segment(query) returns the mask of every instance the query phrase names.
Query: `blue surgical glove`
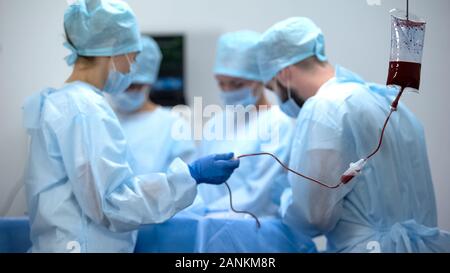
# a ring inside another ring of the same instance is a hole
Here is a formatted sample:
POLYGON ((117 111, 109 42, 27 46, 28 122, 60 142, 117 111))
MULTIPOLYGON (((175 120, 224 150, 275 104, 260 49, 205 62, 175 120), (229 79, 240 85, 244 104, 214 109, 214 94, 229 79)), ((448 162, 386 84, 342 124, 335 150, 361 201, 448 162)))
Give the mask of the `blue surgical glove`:
POLYGON ((197 184, 204 183, 217 185, 226 182, 236 168, 238 168, 240 161, 233 159, 234 155, 232 152, 227 154, 217 154, 208 156, 201 158, 194 162, 188 165, 192 177, 196 180, 197 184))

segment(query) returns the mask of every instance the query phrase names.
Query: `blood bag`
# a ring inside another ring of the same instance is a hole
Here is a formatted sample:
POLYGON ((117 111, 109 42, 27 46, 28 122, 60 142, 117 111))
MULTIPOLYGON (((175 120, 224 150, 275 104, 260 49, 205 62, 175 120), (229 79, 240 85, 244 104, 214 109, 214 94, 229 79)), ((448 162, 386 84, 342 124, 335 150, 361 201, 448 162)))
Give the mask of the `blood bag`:
POLYGON ((395 9, 391 11, 391 46, 389 68, 387 83, 387 85, 399 87, 418 92, 420 83, 421 66, 426 22, 420 19, 416 16, 410 13, 408 15, 408 19, 405 11, 395 9))

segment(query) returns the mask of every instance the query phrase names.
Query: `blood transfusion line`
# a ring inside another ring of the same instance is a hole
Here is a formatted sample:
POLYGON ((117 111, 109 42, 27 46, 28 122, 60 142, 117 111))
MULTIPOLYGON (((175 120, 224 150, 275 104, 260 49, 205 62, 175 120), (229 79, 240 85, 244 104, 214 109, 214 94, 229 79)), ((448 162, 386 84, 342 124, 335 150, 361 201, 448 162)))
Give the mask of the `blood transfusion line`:
MULTIPOLYGON (((342 175, 339 183, 331 186, 319 180, 305 175, 290 168, 274 155, 270 153, 266 152, 255 153, 249 154, 244 154, 237 157, 239 159, 248 157, 261 156, 269 156, 276 160, 284 169, 297 175, 301 177, 311 181, 323 187, 330 189, 335 189, 351 181, 355 176, 361 172, 361 170, 367 161, 377 153, 378 153, 382 145, 384 134, 392 113, 396 111, 400 98, 403 94, 404 88, 401 89, 394 101, 392 102, 390 111, 386 119, 382 128, 378 144, 374 151, 364 158, 354 163, 351 163, 349 169, 342 175)), ((228 184, 225 183, 229 193, 230 201, 230 207, 233 212, 247 214, 253 217, 256 221, 258 229, 261 226, 258 218, 252 213, 248 211, 241 211, 234 209, 232 199, 232 192, 228 184)))
POLYGON ((261 225, 259 220, 257 216, 252 213, 248 211, 246 211, 236 210, 233 206, 232 196, 232 192, 230 187, 228 183, 227 182, 223 183, 225 184, 228 190, 229 194, 230 207, 233 212, 243 214, 247 214, 254 218, 255 219, 257 224, 257 228, 260 228, 261 225))
POLYGON ((247 154, 241 155, 237 157, 239 159, 247 157, 260 156, 265 155, 270 156, 276 160, 284 169, 313 182, 321 186, 326 188, 333 189, 338 188, 341 184, 346 184, 354 177, 359 173, 366 162, 377 153, 378 153, 381 147, 385 131, 391 116, 393 112, 397 111, 397 107, 401 96, 403 94, 404 88, 402 88, 393 102, 392 102, 390 111, 386 119, 382 128, 378 144, 374 151, 364 158, 355 163, 350 164, 350 168, 341 176, 341 180, 338 184, 330 186, 328 184, 321 181, 317 179, 312 178, 301 173, 291 169, 274 155, 270 153, 266 152, 257 153, 251 154, 247 154))

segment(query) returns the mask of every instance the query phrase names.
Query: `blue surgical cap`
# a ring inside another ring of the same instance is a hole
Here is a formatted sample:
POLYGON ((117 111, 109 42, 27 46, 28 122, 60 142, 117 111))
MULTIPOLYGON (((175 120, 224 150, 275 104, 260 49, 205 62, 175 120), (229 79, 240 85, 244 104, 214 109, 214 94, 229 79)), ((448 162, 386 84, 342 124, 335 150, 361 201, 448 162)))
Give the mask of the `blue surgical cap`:
POLYGON ((252 31, 239 31, 225 34, 221 36, 218 42, 217 49, 216 60, 214 70, 214 74, 234 77, 257 81, 261 81, 257 60, 257 54, 256 47, 261 36, 259 33, 252 31))
POLYGON ((78 56, 114 56, 136 52, 140 52, 142 48, 140 37, 140 33, 135 15, 126 2, 119 0, 78 0, 67 9, 64 16, 64 26, 68 40, 64 45, 72 51, 72 54, 65 59, 70 66, 74 64, 78 56))
POLYGON ((310 57, 315 56, 321 61, 326 61, 324 38, 321 29, 316 26, 309 18, 301 17, 293 17, 280 22, 269 28, 262 36, 258 45, 257 56, 261 75, 264 83, 270 82, 280 71, 289 66, 302 61, 310 57))
POLYGON ((155 40, 147 36, 142 36, 143 51, 137 56, 136 63, 136 69, 133 75, 133 83, 140 84, 155 84, 159 71, 162 58, 162 54, 160 49, 158 45, 155 40))

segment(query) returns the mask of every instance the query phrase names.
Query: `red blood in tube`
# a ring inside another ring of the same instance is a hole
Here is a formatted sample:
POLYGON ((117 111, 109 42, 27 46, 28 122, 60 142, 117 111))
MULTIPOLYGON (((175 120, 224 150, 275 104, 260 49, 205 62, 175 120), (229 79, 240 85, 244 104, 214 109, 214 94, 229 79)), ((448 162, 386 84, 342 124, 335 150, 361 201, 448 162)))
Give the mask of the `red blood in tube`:
POLYGON ((341 178, 341 182, 344 184, 348 183, 348 182, 354 178, 354 175, 342 175, 341 178))
POLYGON ((392 61, 389 65, 389 72, 387 81, 387 85, 397 85, 404 88, 410 87, 418 90, 420 85, 421 64, 417 63, 397 61, 392 61))

